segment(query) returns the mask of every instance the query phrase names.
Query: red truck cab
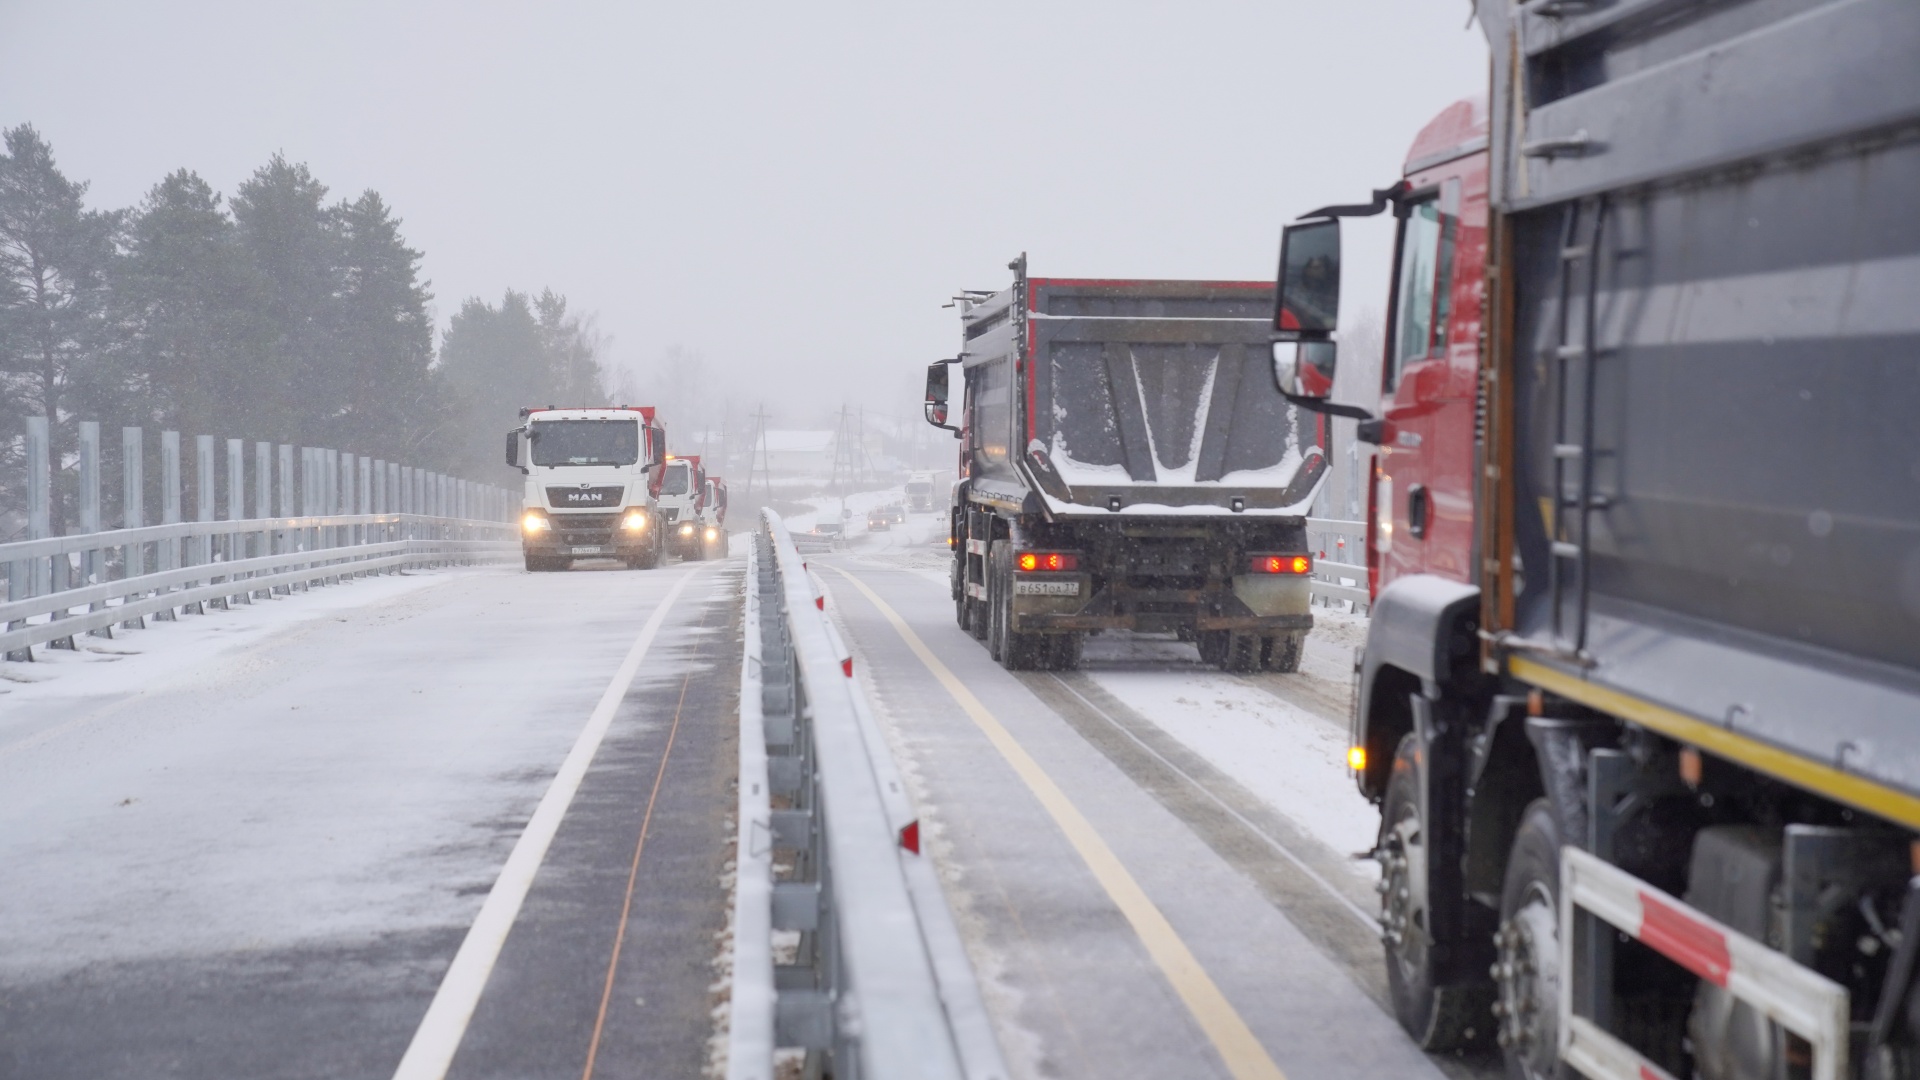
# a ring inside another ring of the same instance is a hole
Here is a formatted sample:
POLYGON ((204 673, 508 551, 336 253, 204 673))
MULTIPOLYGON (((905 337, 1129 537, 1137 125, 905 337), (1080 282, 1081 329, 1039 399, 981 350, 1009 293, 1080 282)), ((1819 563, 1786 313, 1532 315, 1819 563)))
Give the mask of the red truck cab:
POLYGON ((1474 581, 1474 445, 1479 353, 1482 339, 1487 245, 1487 122, 1484 99, 1466 99, 1446 108, 1419 133, 1408 154, 1396 213, 1399 217, 1381 371, 1381 423, 1362 432, 1378 441, 1369 500, 1369 578, 1374 593, 1398 577, 1425 572, 1463 582, 1474 581))

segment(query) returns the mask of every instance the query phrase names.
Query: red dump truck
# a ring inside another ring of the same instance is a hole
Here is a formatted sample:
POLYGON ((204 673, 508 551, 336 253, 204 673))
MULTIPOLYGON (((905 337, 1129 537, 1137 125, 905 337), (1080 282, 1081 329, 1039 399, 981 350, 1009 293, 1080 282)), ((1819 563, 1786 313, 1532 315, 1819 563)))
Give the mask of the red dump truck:
POLYGON ((1920 475, 1911 420, 1920 396, 1920 137, 1920 5, 1866 0, 1773 4, 1478 2, 1494 65, 1491 102, 1454 105, 1420 135, 1400 177, 1365 201, 1313 211, 1284 232, 1274 329, 1275 380, 1297 403, 1356 418, 1375 447, 1368 560, 1374 597, 1368 642, 1358 659, 1351 759, 1361 790, 1380 805, 1381 924, 1393 1003, 1404 1028, 1431 1050, 1495 1042, 1514 1077, 1915 1077, 1920 1069, 1920 475), (1388 212, 1399 221, 1379 403, 1328 403, 1337 350, 1339 219, 1388 212))

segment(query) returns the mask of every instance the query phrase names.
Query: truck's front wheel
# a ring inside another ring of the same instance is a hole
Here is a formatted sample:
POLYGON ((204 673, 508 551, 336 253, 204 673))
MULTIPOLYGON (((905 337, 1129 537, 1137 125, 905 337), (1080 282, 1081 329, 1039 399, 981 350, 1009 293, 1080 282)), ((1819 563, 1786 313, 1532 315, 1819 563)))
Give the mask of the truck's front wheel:
POLYGON ((1487 998, 1482 988, 1436 986, 1432 952, 1431 921, 1427 882, 1427 839, 1421 810, 1418 737, 1408 733, 1398 745, 1382 810, 1382 827, 1376 855, 1381 864, 1382 936, 1385 943, 1389 989, 1397 1020, 1420 1047, 1428 1051, 1452 1050, 1471 1043, 1488 1026, 1487 998))

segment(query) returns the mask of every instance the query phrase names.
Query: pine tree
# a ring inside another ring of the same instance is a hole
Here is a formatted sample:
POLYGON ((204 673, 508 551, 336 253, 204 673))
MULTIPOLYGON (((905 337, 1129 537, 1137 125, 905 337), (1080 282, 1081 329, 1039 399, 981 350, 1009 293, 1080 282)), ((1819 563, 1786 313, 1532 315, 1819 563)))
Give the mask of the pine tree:
POLYGON ((340 245, 340 290, 332 328, 338 366, 349 377, 337 420, 339 442, 363 448, 361 452, 398 459, 418 453, 418 444, 442 426, 450 415, 430 370, 434 360, 432 325, 426 310, 431 294, 419 275, 420 252, 407 247, 399 231, 401 224, 376 192, 369 190, 356 200, 339 204, 333 214, 340 245))
POLYGON ((276 432, 279 439, 313 445, 338 445, 329 440, 337 432, 333 419, 349 397, 352 374, 333 356, 332 338, 337 326, 334 301, 341 284, 339 240, 324 202, 327 190, 303 164, 293 164, 278 153, 241 185, 231 202, 239 245, 257 283, 250 305, 261 324, 262 342, 252 378, 268 392, 250 403, 258 430, 276 432))
POLYGON ((130 222, 127 255, 114 278, 115 308, 127 336, 118 361, 127 385, 141 395, 140 422, 194 432, 234 431, 235 421, 262 407, 262 399, 280 390, 264 382, 255 367, 262 350, 261 323, 250 312, 257 286, 237 246, 234 224, 219 196, 200 176, 182 168, 166 177, 150 191, 130 222))
POLYGON ((111 346, 111 327, 107 318, 107 276, 117 255, 116 239, 123 216, 87 210, 82 202, 88 185, 69 180, 56 166, 51 146, 28 124, 4 131, 5 154, 0 154, 0 440, 15 448, 25 415, 46 415, 53 424, 55 453, 62 453, 72 441, 68 420, 77 414, 94 414, 112 401, 118 391, 103 358, 111 346))

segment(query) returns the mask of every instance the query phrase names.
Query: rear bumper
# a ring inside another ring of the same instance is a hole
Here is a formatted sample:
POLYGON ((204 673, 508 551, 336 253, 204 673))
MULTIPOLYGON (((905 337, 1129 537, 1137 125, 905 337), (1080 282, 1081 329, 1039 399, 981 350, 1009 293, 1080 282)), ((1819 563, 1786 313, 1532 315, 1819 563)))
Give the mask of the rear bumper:
POLYGON ((1110 629, 1149 631, 1237 631, 1268 635, 1311 628, 1310 583, 1305 576, 1239 576, 1213 587, 1193 589, 1128 587, 1112 585, 1095 592, 1092 574, 1017 574, 1012 606, 1013 629, 1025 632, 1080 632, 1110 629))
POLYGON ((1250 615, 1182 615, 1165 613, 1090 615, 1047 615, 1025 614, 1016 611, 1014 617, 1015 629, 1025 632, 1070 632, 1112 629, 1158 631, 1187 628, 1197 631, 1227 630, 1268 634, 1296 630, 1310 630, 1314 624, 1311 614, 1266 616, 1250 615))

